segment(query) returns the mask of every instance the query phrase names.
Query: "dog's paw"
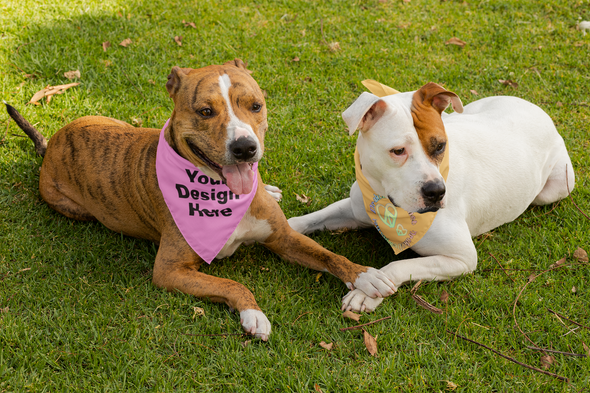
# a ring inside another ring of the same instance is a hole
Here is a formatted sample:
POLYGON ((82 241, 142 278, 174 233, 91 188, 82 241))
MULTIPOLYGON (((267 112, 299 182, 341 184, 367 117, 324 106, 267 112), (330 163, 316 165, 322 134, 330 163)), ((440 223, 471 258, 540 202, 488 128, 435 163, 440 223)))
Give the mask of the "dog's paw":
POLYGON ((275 186, 269 185, 265 185, 265 190, 278 202, 281 200, 282 196, 282 190, 275 186))
POLYGON ((270 322, 267 318, 261 311, 252 309, 248 309, 240 312, 240 321, 245 332, 253 335, 257 338, 267 341, 269 337, 271 330, 271 326, 270 322))
POLYGON ((396 292, 397 288, 393 282, 380 270, 370 267, 367 271, 360 274, 356 280, 349 289, 359 289, 367 295, 373 298, 386 297, 396 292))
POLYGON ((362 291, 357 289, 351 291, 346 295, 342 298, 342 312, 347 310, 357 312, 373 312, 381 303, 384 299, 382 297, 376 298, 372 298, 368 296, 362 291))

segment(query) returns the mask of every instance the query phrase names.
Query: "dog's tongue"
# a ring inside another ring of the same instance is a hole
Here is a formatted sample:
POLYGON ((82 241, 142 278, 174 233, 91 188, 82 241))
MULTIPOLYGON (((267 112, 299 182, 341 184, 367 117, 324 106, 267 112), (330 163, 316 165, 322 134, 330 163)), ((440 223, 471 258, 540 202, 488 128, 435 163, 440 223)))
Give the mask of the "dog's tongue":
POLYGON ((248 194, 252 191, 255 173, 252 170, 250 164, 246 163, 240 163, 242 164, 227 166, 229 165, 224 165, 222 169, 222 173, 227 182, 227 185, 232 192, 237 195, 248 194))

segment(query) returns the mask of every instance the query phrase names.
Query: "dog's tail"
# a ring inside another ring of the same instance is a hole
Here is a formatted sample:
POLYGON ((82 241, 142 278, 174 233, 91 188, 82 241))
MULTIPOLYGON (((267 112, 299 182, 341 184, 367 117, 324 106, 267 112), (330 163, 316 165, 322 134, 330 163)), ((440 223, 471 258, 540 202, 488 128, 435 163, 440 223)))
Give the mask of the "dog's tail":
POLYGON ((16 109, 3 100, 3 102, 6 106, 7 111, 10 116, 15 122, 29 137, 33 141, 35 145, 35 149, 38 154, 43 157, 45 154, 47 147, 47 139, 26 120, 16 109))

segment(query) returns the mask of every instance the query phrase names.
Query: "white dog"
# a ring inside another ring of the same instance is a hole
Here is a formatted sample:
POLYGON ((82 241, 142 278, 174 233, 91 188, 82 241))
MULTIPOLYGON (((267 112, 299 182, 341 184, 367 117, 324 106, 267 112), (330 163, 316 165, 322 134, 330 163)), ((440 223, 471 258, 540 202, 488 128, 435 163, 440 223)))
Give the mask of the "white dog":
MULTIPOLYGON (((342 115, 352 135, 357 129, 361 130, 357 140, 357 181, 352 186, 349 198, 337 202, 317 212, 289 219, 290 227, 303 234, 323 229, 360 228, 375 226, 398 253, 409 246, 422 257, 392 262, 381 269, 397 287, 409 281, 428 280, 447 280, 475 270, 477 263, 477 252, 471 238, 515 219, 531 205, 544 205, 565 198, 574 187, 574 171, 563 140, 548 115, 535 105, 519 98, 503 96, 485 98, 463 107, 458 96, 434 83, 428 83, 417 91, 380 97, 364 92, 342 115), (451 103, 455 113, 442 113, 451 103)), ((371 312, 384 300, 370 297, 357 288, 343 297, 343 309, 371 312)))

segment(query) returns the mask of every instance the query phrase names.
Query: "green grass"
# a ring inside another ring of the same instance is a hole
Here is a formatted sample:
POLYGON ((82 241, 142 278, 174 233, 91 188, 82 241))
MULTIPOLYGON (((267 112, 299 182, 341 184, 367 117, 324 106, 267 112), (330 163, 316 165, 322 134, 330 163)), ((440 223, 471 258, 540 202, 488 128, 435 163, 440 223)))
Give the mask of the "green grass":
MULTIPOLYGON (((239 318, 226 307, 179 293, 168 293, 151 285, 151 270, 157 247, 147 241, 126 238, 97 224, 72 221, 50 210, 40 198, 37 186, 40 163, 31 144, 3 111, 0 121, 0 392, 116 391, 281 392, 434 392, 450 390, 449 380, 462 392, 574 392, 590 390, 590 359, 557 355, 549 371, 571 378, 569 384, 516 365, 484 349, 448 335, 447 329, 488 345, 520 361, 539 367, 541 354, 527 349, 530 344, 517 329, 511 312, 515 299, 531 273, 542 271, 565 255, 570 266, 547 272, 528 285, 519 300, 515 321, 538 346, 584 354, 583 342, 590 347, 590 331, 553 316, 548 308, 590 327, 590 275, 588 264, 577 264, 572 255, 578 246, 590 251, 590 224, 567 199, 554 206, 532 208, 517 220, 475 240, 480 262, 475 273, 449 282, 424 284, 418 293, 445 313, 437 316, 415 305, 406 286, 373 313, 362 316, 361 323, 392 315, 392 319, 366 327, 377 340, 380 352, 372 358, 364 347, 361 332, 338 330, 356 323, 342 318, 338 308, 347 288, 335 278, 286 263, 259 245, 239 249, 234 256, 202 269, 209 274, 234 279, 250 288, 274 327, 267 344, 239 336, 194 336, 198 334, 241 333, 239 318), (330 352, 319 347, 320 341, 336 343, 330 352), (205 316, 195 316, 194 307, 204 308, 205 316), (444 291, 450 295, 446 305, 439 298, 444 291), (508 270, 504 273, 490 253, 508 270)), ((572 197, 584 212, 590 212, 589 59, 590 37, 575 29, 578 20, 590 20, 588 0, 488 1, 390 0, 382 1, 161 1, 80 0, 64 1, 1 0, 0 5, 0 96, 12 104, 48 138, 75 117, 100 114, 128 121, 138 117, 146 127, 161 127, 173 108, 163 85, 172 65, 196 68, 237 58, 247 61, 262 89, 266 90, 270 129, 266 140, 267 152, 260 166, 264 181, 284 189, 282 207, 288 217, 309 213, 346 196, 354 179, 352 155, 356 138, 348 136, 339 114, 364 90, 359 81, 370 77, 403 91, 414 90, 431 80, 457 92, 465 103, 496 94, 516 95, 538 104, 552 116, 569 149, 578 180, 572 197), (82 84, 40 106, 24 105, 34 93, 46 86, 68 83, 62 73, 79 68, 82 84), (464 48, 443 44, 454 35, 468 43, 464 48), (312 200, 308 207, 296 201, 294 193, 309 195, 312 200), (499 78, 518 82, 517 90, 500 84, 499 78), (128 37, 134 42, 127 49, 117 44, 128 37), (327 44, 338 42, 341 49, 332 53, 327 44), (105 53, 101 45, 105 40, 113 44, 105 53), (185 27, 181 21, 194 22, 198 28, 185 27), (173 42, 180 34, 183 46, 173 42)), ((362 264, 380 267, 394 259, 393 253, 374 230, 340 234, 320 233, 312 237, 331 250, 362 264)))

